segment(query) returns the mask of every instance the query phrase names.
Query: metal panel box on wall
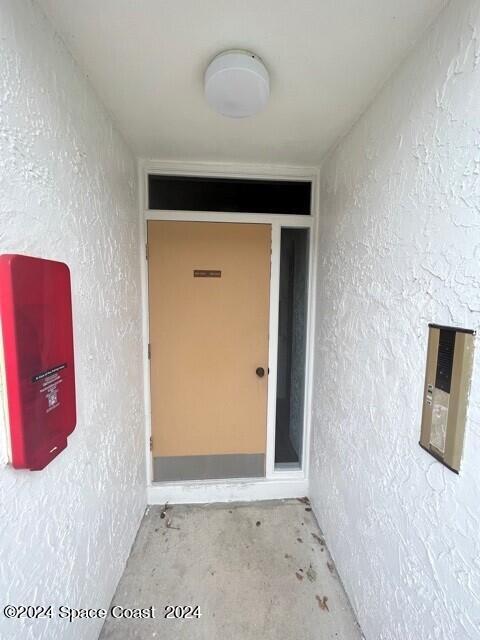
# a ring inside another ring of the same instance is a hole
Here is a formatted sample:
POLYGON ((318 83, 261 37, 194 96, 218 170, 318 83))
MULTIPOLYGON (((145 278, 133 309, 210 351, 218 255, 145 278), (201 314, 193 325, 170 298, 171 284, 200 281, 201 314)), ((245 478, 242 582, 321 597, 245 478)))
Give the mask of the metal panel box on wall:
POLYGON ((430 324, 423 404, 420 445, 432 455, 450 469, 458 473, 462 455, 468 398, 471 382, 473 362, 474 337, 475 332, 471 330, 430 324))
POLYGON ((54 261, 20 255, 11 254, 0 256, 0 310, 2 334, 3 356, 0 360, 5 387, 8 412, 10 447, 10 460, 14 468, 41 470, 67 446, 67 438, 74 430, 76 421, 75 383, 70 276, 67 264, 54 261))

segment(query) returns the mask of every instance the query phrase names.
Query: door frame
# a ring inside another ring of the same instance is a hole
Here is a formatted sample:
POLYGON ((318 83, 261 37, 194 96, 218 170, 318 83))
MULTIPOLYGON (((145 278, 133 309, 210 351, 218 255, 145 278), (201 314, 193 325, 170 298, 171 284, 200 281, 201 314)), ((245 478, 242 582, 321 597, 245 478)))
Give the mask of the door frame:
POLYGON ((145 434, 145 450, 148 504, 162 504, 166 502, 207 502, 301 497, 308 494, 308 483, 310 459, 310 434, 312 399, 312 381, 313 367, 317 247, 318 241, 318 197, 319 181, 318 170, 312 168, 256 165, 169 162, 140 160, 138 164, 140 242, 144 383, 145 434), (267 409, 266 476, 260 479, 204 480, 195 481, 154 483, 150 446, 151 428, 150 387, 150 365, 148 357, 149 330, 148 267, 146 257, 147 224, 149 220, 270 224, 272 230, 269 329, 269 372, 267 409), (306 344, 305 384, 302 465, 300 469, 274 469, 275 441, 279 295, 280 271, 280 241, 282 228, 309 228, 309 268, 306 344), (312 182, 311 215, 299 215, 148 210, 148 175, 154 173, 193 176, 252 178, 280 180, 307 180, 312 182))

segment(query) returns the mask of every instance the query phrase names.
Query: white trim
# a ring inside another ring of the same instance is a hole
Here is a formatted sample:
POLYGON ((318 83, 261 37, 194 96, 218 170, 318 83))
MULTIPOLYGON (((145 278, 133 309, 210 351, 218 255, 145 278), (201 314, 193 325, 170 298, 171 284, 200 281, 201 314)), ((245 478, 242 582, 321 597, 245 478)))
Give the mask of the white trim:
POLYGON ((318 169, 306 167, 292 167, 269 165, 253 165, 169 162, 145 160, 139 160, 139 193, 141 253, 144 366, 144 393, 146 432, 146 469, 148 501, 152 504, 165 502, 166 491, 181 502, 201 502, 229 500, 252 500, 308 496, 308 479, 312 391, 314 320, 316 278, 318 205, 319 201, 318 169), (269 340, 269 365, 270 371, 268 388, 267 415, 266 478, 254 481, 240 481, 181 483, 153 483, 153 466, 150 448, 151 422, 150 391, 150 364, 148 358, 149 329, 148 324, 148 267, 145 258, 146 220, 192 221, 270 224, 272 228, 272 251, 270 297, 269 340), (282 227, 310 228, 309 247, 310 251, 309 268, 305 386, 303 443, 301 468, 275 468, 274 459, 278 334, 278 318, 280 262, 280 235, 282 227), (308 180, 312 182, 311 215, 298 215, 147 210, 148 175, 152 173, 222 177, 244 177, 295 180, 308 180), (185 495, 190 496, 188 500, 181 497, 185 495))
POLYGON ((280 288, 280 262, 281 240, 281 228, 279 222, 272 222, 271 255, 269 335, 269 366, 267 408, 266 466, 265 472, 267 479, 271 479, 274 475, 275 471, 274 465, 275 449, 276 411, 277 379, 278 341, 279 286, 280 288))
POLYGON ((171 504, 184 504, 226 502, 234 502, 281 499, 300 498, 308 495, 308 483, 307 479, 285 480, 270 480, 260 479, 248 481, 215 482, 155 483, 147 488, 147 504, 152 505, 162 505, 167 502, 171 504))
POLYGON ((310 215, 259 214, 257 213, 242 213, 195 211, 178 211, 156 210, 145 210, 145 220, 165 220, 172 221, 199 222, 236 223, 275 224, 285 227, 300 227, 304 228, 312 226, 314 218, 310 215))
POLYGON ((204 162, 161 161, 145 159, 140 159, 139 163, 145 175, 154 174, 220 177, 236 177, 240 178, 247 177, 280 180, 305 180, 316 181, 319 170, 315 167, 303 167, 283 165, 226 163, 204 162))
POLYGON ((146 197, 144 174, 140 163, 138 168, 139 202, 139 227, 140 249, 141 294, 142 314, 142 338, 144 397, 145 429, 145 453, 146 475, 147 487, 150 486, 153 480, 153 460, 150 448, 151 426, 151 405, 150 382, 150 362, 148 358, 149 328, 148 285, 148 264, 146 258, 146 222, 144 211, 146 197))
POLYGON ((315 202, 315 207, 312 211, 313 223, 310 229, 310 242, 308 297, 307 320, 306 359, 304 402, 304 422, 302 456, 302 468, 305 478, 309 479, 310 461, 311 421, 312 423, 314 364, 316 315, 317 271, 319 238, 320 194, 320 175, 318 171, 316 177, 312 184, 312 201, 315 202))

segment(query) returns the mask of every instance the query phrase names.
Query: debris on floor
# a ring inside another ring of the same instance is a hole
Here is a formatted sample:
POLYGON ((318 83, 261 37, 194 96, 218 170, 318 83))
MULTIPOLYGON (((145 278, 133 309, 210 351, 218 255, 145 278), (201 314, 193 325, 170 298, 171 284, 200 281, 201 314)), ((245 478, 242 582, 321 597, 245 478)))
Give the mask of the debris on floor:
POLYGON ((361 635, 341 583, 326 562, 331 560, 321 532, 313 516, 305 517, 305 503, 296 499, 272 502, 205 505, 171 505, 152 506, 142 523, 131 555, 111 605, 155 607, 155 618, 137 619, 118 619, 107 616, 100 638, 104 640, 141 640, 154 637, 166 640, 220 638, 224 637, 245 640, 284 640, 298 638, 298 629, 302 629, 301 640, 361 640, 361 635), (197 606, 202 616, 194 619, 165 619, 166 606, 181 612, 197 606), (292 607, 292 590, 295 601, 292 607))
POLYGON ((325 544, 323 537, 322 537, 317 534, 313 532, 311 534, 314 539, 322 546, 326 545, 325 544))
POLYGON ((327 606, 328 597, 324 595, 322 599, 319 595, 316 595, 316 598, 318 602, 319 608, 325 611, 329 611, 328 604, 327 606))
MULTIPOLYGON (((172 509, 171 505, 170 507, 167 501, 160 513, 160 518, 165 520, 165 522, 166 528, 174 530, 180 530, 180 527, 174 526, 173 526, 172 522, 172 518, 167 516, 167 510, 171 510, 172 509)), ((158 529, 154 530, 158 532, 158 529)))
POLYGON ((309 568, 307 571, 306 575, 310 582, 315 582, 317 577, 317 573, 316 572, 313 568, 311 564, 310 564, 309 568))
POLYGON ((323 537, 324 536, 320 536, 317 534, 312 532, 311 534, 312 536, 320 546, 320 551, 323 552, 325 548, 325 541, 323 537))

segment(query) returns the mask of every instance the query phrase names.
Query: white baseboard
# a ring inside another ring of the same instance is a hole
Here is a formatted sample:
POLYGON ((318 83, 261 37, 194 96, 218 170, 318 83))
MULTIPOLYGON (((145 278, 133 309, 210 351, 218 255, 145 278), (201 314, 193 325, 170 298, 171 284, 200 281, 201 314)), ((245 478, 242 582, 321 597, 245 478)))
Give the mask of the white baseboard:
POLYGON ((147 489, 147 500, 149 505, 162 505, 167 502, 171 504, 194 504, 226 502, 256 501, 293 498, 308 496, 308 479, 302 478, 298 479, 271 479, 232 481, 225 481, 221 482, 213 481, 158 483, 150 485, 147 489))

